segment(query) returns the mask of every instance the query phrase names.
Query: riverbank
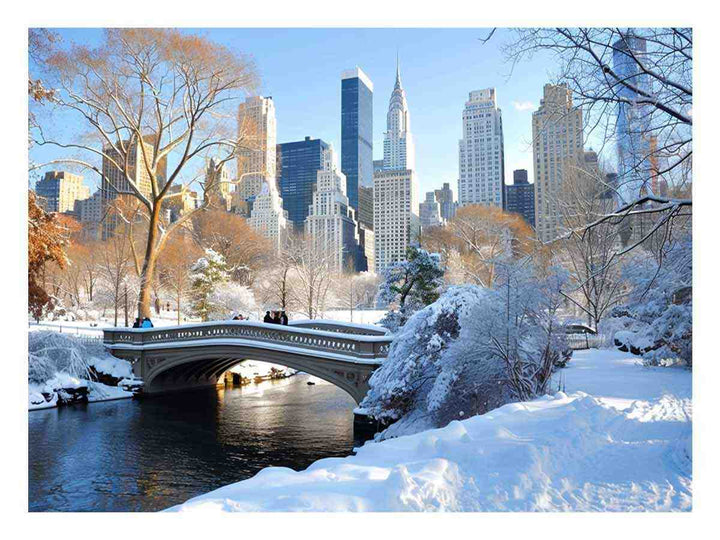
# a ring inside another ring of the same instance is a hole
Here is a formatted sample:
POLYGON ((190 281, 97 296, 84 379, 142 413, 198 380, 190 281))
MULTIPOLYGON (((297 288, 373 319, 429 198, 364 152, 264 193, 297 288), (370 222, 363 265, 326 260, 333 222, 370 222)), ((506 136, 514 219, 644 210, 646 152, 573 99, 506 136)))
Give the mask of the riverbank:
POLYGON ((558 381, 566 390, 530 402, 509 404, 486 414, 413 435, 363 445, 347 458, 319 460, 300 473, 285 467, 268 467, 250 479, 232 484, 172 507, 170 511, 627 511, 687 511, 692 509, 692 373, 682 368, 644 368, 634 356, 614 350, 578 351, 567 368, 557 372, 558 381))

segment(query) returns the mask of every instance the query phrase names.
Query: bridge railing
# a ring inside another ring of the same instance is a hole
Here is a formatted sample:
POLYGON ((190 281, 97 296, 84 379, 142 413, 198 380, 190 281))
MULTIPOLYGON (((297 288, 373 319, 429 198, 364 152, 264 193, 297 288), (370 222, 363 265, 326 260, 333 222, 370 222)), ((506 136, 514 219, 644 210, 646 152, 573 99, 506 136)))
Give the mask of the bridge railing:
POLYGON ((285 347, 299 349, 306 352, 310 350, 336 354, 368 361, 382 361, 387 356, 392 337, 388 335, 360 335, 292 326, 283 326, 250 321, 222 321, 184 325, 175 327, 142 329, 116 328, 103 329, 104 335, 103 343, 110 348, 131 348, 135 349, 171 347, 203 343, 210 345, 225 340, 239 339, 285 347))
POLYGON ((290 326, 302 328, 306 328, 324 331, 347 334, 373 336, 386 336, 390 334, 388 330, 379 326, 351 323, 347 323, 339 321, 320 319, 308 319, 306 320, 297 320, 289 322, 290 326))

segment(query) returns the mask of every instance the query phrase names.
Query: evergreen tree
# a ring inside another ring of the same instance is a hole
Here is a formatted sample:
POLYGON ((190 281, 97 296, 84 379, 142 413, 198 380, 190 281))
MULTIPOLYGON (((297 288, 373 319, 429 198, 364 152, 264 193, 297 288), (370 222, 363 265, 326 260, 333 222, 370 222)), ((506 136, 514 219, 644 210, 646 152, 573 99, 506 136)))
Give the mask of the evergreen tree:
POLYGON ((394 264, 385 271, 379 294, 379 301, 389 304, 394 304, 396 308, 390 310, 380 323, 393 332, 403 326, 413 313, 437 300, 440 294, 440 290, 443 284, 444 268, 441 263, 441 256, 436 253, 430 253, 420 248, 410 247, 407 252, 407 260, 394 264))
POLYGON ((192 303, 191 309, 193 314, 200 317, 203 322, 207 321, 213 309, 211 297, 218 286, 228 280, 229 276, 229 272, 227 264, 224 257, 211 249, 206 249, 206 256, 199 259, 192 267, 192 287, 191 291, 192 303))

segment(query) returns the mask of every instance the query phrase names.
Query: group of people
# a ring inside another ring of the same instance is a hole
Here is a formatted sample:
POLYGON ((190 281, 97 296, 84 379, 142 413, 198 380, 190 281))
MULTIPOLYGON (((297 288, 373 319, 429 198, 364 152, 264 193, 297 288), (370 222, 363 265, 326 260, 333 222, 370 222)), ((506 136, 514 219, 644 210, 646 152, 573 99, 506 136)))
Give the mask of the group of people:
POLYGON ((146 317, 142 318, 141 317, 137 317, 134 322, 133 324, 133 328, 153 328, 154 326, 150 319, 151 318, 146 317))
POLYGON ((263 321, 265 323, 288 325, 288 317, 285 311, 266 311, 263 321))

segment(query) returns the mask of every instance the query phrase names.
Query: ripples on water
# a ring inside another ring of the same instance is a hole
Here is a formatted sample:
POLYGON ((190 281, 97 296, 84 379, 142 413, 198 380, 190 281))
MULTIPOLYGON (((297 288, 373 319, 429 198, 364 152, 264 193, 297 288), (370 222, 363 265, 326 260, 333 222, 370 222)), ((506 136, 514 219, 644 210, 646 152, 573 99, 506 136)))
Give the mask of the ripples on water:
POLYGON ((161 510, 230 483, 249 478, 266 466, 281 466, 301 470, 319 458, 350 455, 354 445, 362 442, 353 440, 353 400, 336 386, 321 382, 313 386, 306 385, 309 376, 300 375, 286 379, 237 388, 198 390, 142 400, 125 400, 29 412, 29 511, 152 511, 161 510))

